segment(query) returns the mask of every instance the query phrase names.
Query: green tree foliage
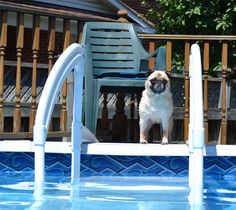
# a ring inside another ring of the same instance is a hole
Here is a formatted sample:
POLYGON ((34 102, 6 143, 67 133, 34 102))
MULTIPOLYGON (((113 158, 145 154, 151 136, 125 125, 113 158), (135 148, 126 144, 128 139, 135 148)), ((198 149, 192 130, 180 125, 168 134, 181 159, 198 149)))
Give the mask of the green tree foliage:
MULTIPOLYGON (((147 12, 143 14, 146 18, 154 23, 158 33, 163 34, 176 34, 199 35, 236 35, 235 25, 236 27, 236 0, 166 0, 139 0, 141 4, 147 8, 147 12)), ((211 52, 210 67, 210 73, 214 73, 212 71, 217 65, 218 67, 221 60, 221 44, 217 42, 211 43, 210 54, 211 52)), ((173 56, 175 61, 173 65, 179 70, 183 70, 183 53, 180 44, 175 44, 173 50, 175 53, 173 56)), ((232 67, 236 62, 236 45, 235 41, 230 43, 229 66, 232 67)))
POLYGON ((159 33, 184 34, 206 34, 229 35, 236 35, 235 25, 236 23, 236 0, 170 0, 156 0, 156 7, 148 0, 140 0, 142 5, 148 8, 148 12, 144 15, 150 20, 155 23, 159 33))

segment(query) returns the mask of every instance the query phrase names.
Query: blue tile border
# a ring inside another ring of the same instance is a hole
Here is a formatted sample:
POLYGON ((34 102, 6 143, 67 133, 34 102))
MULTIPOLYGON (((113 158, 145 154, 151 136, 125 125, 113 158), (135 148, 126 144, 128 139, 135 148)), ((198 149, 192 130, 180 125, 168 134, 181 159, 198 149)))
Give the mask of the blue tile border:
POLYGON ((93 175, 94 176, 100 175, 119 176, 186 176, 188 173, 188 157, 161 157, 163 156, 155 157, 133 156, 114 156, 86 155, 82 155, 82 162, 81 171, 82 175, 89 176, 93 175))
MULTIPOLYGON (((81 155, 81 176, 188 176, 188 157, 183 156, 183 157, 178 156, 174 157, 154 156, 147 157, 143 156, 133 156, 89 155, 81 155)), ((30 173, 33 174, 34 170, 34 153, 10 152, 0 152, 0 174, 30 173)), ((209 177, 227 178, 236 179, 236 157, 225 156, 215 157, 204 157, 204 176, 209 177)), ((61 154, 47 153, 45 159, 45 169, 47 175, 70 176, 71 164, 71 154, 61 154)))

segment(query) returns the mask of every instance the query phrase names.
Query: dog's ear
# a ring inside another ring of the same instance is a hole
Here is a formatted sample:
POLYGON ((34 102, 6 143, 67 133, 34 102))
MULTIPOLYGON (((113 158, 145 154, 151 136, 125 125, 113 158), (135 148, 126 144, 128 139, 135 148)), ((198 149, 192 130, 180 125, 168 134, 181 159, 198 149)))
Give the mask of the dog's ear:
POLYGON ((153 70, 149 69, 145 74, 146 77, 149 77, 153 72, 153 70))
POLYGON ((172 75, 171 76, 171 72, 169 72, 165 71, 165 72, 169 79, 171 79, 172 75))

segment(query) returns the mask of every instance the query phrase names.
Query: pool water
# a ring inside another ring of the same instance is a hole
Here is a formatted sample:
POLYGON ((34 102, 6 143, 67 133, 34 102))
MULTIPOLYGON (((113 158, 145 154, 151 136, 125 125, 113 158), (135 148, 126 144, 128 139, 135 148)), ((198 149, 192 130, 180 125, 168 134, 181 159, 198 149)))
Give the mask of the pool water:
POLYGON ((70 177, 56 176, 46 176, 45 194, 42 201, 35 202, 33 195, 34 185, 32 174, 5 174, 0 176, 0 210, 11 209, 30 209, 71 210, 134 210, 185 210, 192 209, 217 210, 228 209, 226 210, 236 209, 236 185, 235 180, 231 179, 227 180, 218 180, 208 179, 204 181, 204 206, 190 206, 188 202, 189 189, 187 177, 112 177, 106 176, 86 177, 82 177, 80 185, 73 188, 79 195, 71 197, 70 177))

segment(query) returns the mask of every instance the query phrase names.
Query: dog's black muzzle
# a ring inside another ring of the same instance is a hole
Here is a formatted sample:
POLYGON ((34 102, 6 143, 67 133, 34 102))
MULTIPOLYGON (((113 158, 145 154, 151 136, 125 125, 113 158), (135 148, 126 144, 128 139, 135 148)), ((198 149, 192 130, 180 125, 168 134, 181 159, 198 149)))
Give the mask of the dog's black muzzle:
POLYGON ((164 92, 166 88, 167 82, 165 79, 152 79, 151 81, 150 79, 151 84, 150 88, 152 92, 156 94, 160 94, 164 92))

